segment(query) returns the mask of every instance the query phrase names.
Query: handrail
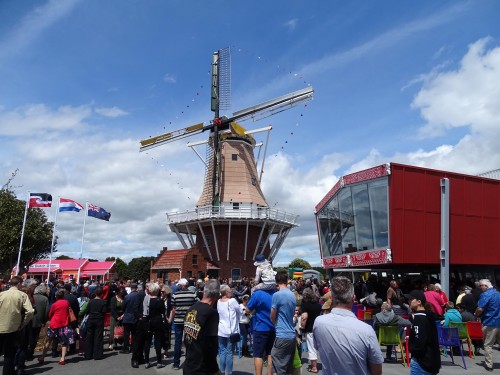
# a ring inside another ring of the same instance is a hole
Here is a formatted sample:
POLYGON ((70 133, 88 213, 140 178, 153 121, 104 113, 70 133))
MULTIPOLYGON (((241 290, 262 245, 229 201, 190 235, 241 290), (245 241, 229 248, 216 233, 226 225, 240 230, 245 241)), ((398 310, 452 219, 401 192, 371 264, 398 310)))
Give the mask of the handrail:
POLYGON ((167 221, 169 224, 173 224, 181 222, 194 221, 209 219, 243 219, 247 220, 258 219, 266 219, 274 221, 278 221, 288 223, 296 226, 299 216, 272 208, 264 207, 250 207, 204 206, 196 207, 198 208, 172 213, 167 213, 167 221))

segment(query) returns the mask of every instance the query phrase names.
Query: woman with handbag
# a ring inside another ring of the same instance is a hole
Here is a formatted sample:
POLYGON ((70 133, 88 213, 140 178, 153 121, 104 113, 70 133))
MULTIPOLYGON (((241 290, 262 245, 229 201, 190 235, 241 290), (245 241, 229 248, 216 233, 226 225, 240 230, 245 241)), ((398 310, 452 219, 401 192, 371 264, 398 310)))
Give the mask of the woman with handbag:
POLYGON ((110 324, 109 346, 109 350, 117 350, 117 343, 119 340, 123 340, 123 327, 122 323, 123 307, 123 293, 124 289, 119 289, 116 294, 111 298, 110 303, 110 317, 111 315, 110 324), (121 337, 119 336, 121 332, 121 337))
POLYGON ((45 356, 49 348, 51 348, 53 340, 57 340, 62 346, 62 353, 59 362, 60 365, 65 365, 65 357, 67 352, 68 346, 74 343, 74 332, 70 324, 70 306, 68 301, 64 299, 64 290, 60 289, 55 292, 55 301, 52 305, 49 311, 49 317, 50 323, 46 333, 48 338, 45 343, 42 354, 38 359, 39 364, 43 364, 45 356))
POLYGON ((218 335, 219 339, 219 350, 220 372, 226 375, 232 374, 233 366, 233 354, 235 344, 240 341, 239 322, 241 318, 241 312, 240 307, 236 299, 232 298, 232 290, 226 283, 220 287, 221 297, 217 304, 217 308, 219 315, 218 335))
POLYGON ((107 306, 106 301, 102 299, 103 290, 99 285, 94 291, 95 297, 88 302, 87 315, 88 313, 87 332, 85 340, 85 359, 88 360, 92 359, 99 360, 103 358, 103 350, 104 322, 105 314, 107 310, 107 306))

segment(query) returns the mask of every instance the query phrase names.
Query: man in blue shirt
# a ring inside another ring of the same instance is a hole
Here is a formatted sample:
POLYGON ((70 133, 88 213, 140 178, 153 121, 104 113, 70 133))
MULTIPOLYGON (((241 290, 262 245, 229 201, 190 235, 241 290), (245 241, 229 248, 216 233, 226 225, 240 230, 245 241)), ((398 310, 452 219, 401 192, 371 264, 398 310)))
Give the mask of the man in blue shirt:
POLYGON ((288 272, 283 270, 276 273, 276 281, 279 291, 274 294, 272 298, 272 302, 270 318, 272 322, 276 325, 276 338, 271 352, 272 362, 272 373, 278 375, 291 374, 293 370, 293 359, 296 347, 295 332, 293 318, 295 313, 296 301, 295 295, 288 289, 288 272))
POLYGON ((486 279, 479 280, 479 286, 483 292, 480 296, 474 316, 480 316, 483 325, 485 360, 485 369, 491 373, 493 370, 493 345, 498 341, 500 341, 500 293, 494 289, 490 280, 486 279))
POLYGON ((247 309, 253 312, 252 320, 254 321, 253 330, 253 352, 255 372, 256 375, 262 375, 263 365, 263 359, 266 355, 268 359, 268 375, 271 375, 271 365, 272 367, 271 351, 275 338, 275 328, 270 319, 272 298, 274 291, 268 290, 256 290, 251 296, 251 297, 247 304, 247 309))

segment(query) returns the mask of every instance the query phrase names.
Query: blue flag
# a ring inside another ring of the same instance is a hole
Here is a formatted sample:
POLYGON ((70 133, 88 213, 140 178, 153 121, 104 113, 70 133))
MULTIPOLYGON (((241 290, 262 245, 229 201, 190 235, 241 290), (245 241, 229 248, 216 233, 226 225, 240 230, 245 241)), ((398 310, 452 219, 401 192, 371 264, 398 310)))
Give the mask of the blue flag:
POLYGON ((89 204, 88 207, 88 216, 94 217, 103 220, 109 221, 111 214, 112 213, 108 212, 102 208, 94 205, 89 204))

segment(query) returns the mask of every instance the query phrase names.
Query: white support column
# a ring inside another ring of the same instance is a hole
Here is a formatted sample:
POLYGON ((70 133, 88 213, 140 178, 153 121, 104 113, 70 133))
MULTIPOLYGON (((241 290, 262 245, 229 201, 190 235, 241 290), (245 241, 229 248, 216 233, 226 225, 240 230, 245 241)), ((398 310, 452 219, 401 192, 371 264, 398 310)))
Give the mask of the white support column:
POLYGON ((214 222, 215 221, 211 220, 212 231, 213 235, 215 248, 217 257, 217 261, 220 261, 220 257, 219 254, 217 238, 215 229, 214 222))
POLYGON ((264 230, 266 226, 266 222, 264 220, 263 224, 258 240, 256 244, 256 245, 253 257, 252 259, 255 259, 258 250, 259 244, 261 240, 264 230))
POLYGON ((192 249, 195 245, 195 242, 192 234, 190 230, 189 231, 189 226, 186 224, 185 226, 187 234, 187 238, 190 244, 190 245, 192 249))
POLYGON ((176 234, 184 249, 188 249, 188 247, 183 237, 180 233, 177 228, 178 227, 174 225, 173 227, 176 234))
POLYGON ((247 254, 248 240, 249 222, 247 219, 246 224, 246 231, 245 238, 244 255, 244 261, 248 260, 247 259, 247 254))
POLYGON ((227 253, 227 255, 226 260, 229 261, 230 248, 231 232, 231 227, 232 221, 229 221, 228 236, 227 253))
POLYGON ((198 221, 199 232, 201 233, 201 234, 206 247, 211 261, 213 260, 212 254, 204 233, 203 229, 198 221))

